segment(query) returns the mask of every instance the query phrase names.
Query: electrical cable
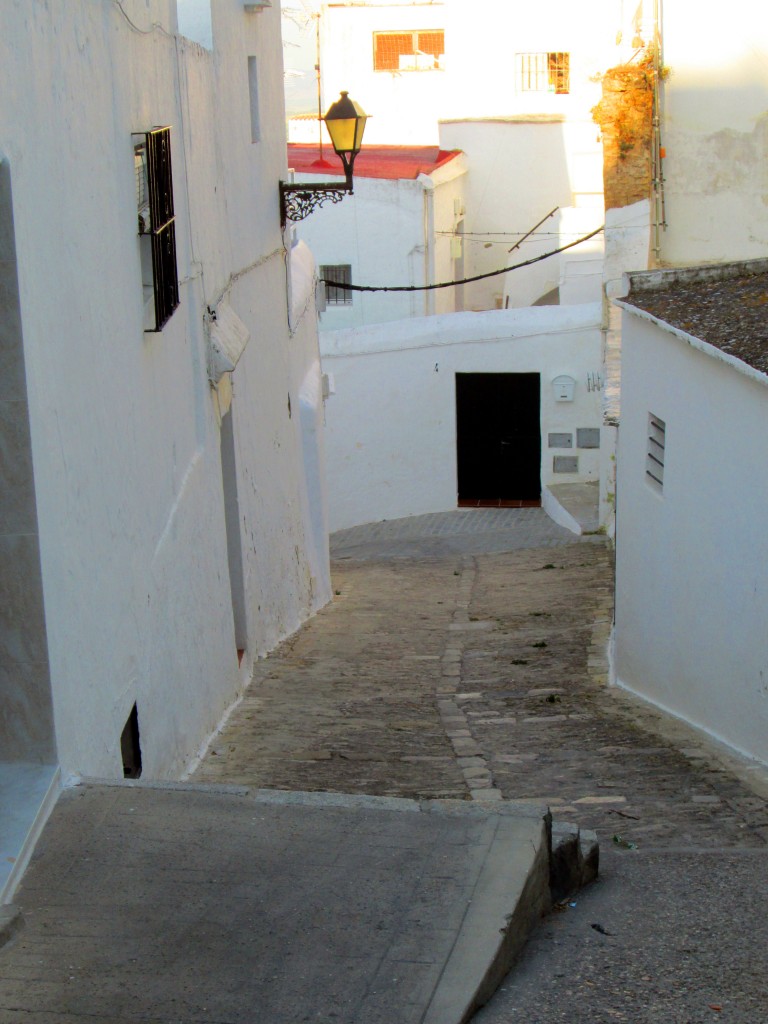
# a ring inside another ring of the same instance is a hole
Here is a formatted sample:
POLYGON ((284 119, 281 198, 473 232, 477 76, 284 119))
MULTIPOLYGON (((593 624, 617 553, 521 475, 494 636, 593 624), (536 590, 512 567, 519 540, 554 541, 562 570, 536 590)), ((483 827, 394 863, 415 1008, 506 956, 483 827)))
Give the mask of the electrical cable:
POLYGON ((324 284, 331 285, 336 289, 347 291, 370 292, 410 292, 435 290, 474 282, 507 273, 533 264, 565 251, 582 243, 601 233, 606 225, 601 225, 599 228, 580 238, 559 248, 517 264, 481 274, 461 279, 421 286, 377 286, 357 285, 335 281, 325 278, 321 278, 324 284))

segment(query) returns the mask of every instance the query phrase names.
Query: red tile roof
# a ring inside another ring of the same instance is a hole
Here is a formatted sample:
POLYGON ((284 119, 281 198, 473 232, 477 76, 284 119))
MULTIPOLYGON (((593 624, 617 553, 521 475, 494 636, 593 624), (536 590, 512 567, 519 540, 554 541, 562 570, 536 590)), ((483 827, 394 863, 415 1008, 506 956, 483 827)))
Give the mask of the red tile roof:
MULTIPOLYGON (((461 150, 444 151, 435 146, 364 146, 355 160, 354 169, 355 177, 378 178, 394 180, 403 179, 416 179, 420 173, 430 174, 438 167, 457 156, 461 150)), ((291 143, 288 147, 288 166, 297 172, 343 176, 343 167, 331 146, 323 146, 323 157, 328 166, 319 165, 319 145, 291 143)))

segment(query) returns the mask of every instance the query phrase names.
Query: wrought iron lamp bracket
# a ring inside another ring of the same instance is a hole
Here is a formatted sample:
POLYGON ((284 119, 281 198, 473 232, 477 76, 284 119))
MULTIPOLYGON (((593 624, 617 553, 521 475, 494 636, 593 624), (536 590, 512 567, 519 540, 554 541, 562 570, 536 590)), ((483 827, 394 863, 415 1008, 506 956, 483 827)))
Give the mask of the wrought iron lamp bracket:
POLYGON ((327 202, 338 203, 348 194, 353 194, 352 184, 338 185, 319 183, 310 183, 296 184, 280 182, 280 200, 281 226, 285 227, 288 220, 295 222, 305 219, 316 208, 327 202))

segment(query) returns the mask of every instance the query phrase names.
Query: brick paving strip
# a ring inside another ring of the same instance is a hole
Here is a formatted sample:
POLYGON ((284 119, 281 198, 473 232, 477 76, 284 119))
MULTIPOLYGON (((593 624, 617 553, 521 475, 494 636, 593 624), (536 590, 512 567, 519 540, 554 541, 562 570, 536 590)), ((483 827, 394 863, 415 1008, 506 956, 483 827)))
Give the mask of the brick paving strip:
POLYGON ((614 688, 606 688, 605 650, 611 622, 612 574, 610 552, 605 542, 565 542, 547 537, 546 546, 482 554, 455 553, 437 557, 347 559, 334 563, 335 600, 257 667, 252 684, 195 773, 196 781, 237 783, 255 787, 418 797, 549 802, 554 816, 596 830, 604 843, 617 834, 628 842, 657 847, 764 847, 768 841, 768 808, 758 774, 704 742, 699 735, 614 688))

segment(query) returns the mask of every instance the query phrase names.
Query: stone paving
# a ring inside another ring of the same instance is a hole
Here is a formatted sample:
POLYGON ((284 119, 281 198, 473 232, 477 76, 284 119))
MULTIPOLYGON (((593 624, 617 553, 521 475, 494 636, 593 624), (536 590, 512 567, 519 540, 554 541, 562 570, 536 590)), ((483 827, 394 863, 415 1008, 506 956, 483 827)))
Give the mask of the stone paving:
POLYGON ((578 538, 553 524, 541 510, 463 510, 455 514, 360 528, 334 537, 334 602, 256 668, 254 681, 193 777, 199 781, 240 783, 257 787, 424 797, 548 801, 555 817, 595 829, 605 842, 618 835, 627 843, 657 847, 765 847, 768 842, 768 809, 763 776, 704 741, 700 735, 614 688, 606 688, 605 652, 611 621, 612 569, 609 547, 601 537, 578 538), (435 554, 435 540, 450 538, 454 550, 435 554))

